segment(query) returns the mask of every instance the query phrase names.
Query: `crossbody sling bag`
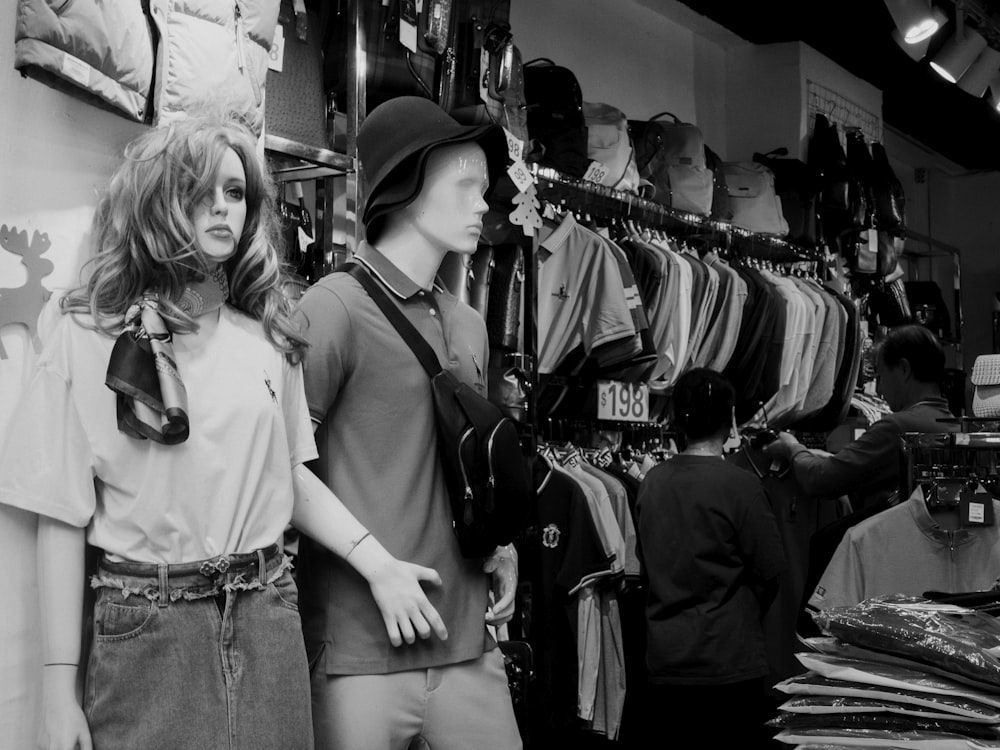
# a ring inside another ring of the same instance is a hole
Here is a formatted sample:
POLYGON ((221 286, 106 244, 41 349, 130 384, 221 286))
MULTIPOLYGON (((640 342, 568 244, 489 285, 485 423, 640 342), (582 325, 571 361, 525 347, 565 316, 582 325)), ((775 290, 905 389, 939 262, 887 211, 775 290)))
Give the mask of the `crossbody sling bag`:
POLYGON ((355 277, 414 353, 431 380, 439 454, 453 516, 453 527, 463 556, 471 558, 485 557, 498 546, 509 544, 526 523, 531 493, 527 462, 524 458, 516 425, 497 406, 442 367, 433 349, 365 269, 350 261, 339 269, 355 277))

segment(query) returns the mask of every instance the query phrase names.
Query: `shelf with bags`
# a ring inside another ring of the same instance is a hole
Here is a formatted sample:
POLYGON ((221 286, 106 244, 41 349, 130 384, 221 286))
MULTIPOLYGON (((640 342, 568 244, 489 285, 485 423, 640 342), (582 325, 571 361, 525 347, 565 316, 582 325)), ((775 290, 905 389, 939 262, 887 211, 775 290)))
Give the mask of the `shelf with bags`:
POLYGON ((309 180, 340 176, 356 172, 356 161, 354 157, 335 151, 303 144, 292 140, 271 134, 266 134, 264 146, 266 155, 275 179, 280 182, 296 180, 309 180))

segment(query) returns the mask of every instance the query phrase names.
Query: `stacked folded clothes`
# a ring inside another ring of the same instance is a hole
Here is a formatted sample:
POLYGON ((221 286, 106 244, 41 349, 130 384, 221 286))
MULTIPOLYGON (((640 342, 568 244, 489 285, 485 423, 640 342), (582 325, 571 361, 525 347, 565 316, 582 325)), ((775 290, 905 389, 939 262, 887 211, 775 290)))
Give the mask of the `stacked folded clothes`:
POLYGON ((894 595, 872 598, 850 607, 829 608, 814 616, 824 636, 802 639, 805 648, 795 656, 807 671, 778 683, 775 689, 789 696, 769 724, 780 729, 774 739, 807 750, 832 750, 836 748, 910 748, 914 750, 973 750, 1000 748, 1000 621, 981 611, 932 601, 925 598, 894 595))

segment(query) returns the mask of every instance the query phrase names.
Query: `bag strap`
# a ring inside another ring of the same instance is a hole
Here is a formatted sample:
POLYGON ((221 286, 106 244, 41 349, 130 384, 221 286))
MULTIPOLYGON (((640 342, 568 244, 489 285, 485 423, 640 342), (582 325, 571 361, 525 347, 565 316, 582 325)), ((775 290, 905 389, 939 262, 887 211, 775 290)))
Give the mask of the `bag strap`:
POLYGON ((361 265, 353 262, 348 262, 340 266, 338 270, 347 273, 355 278, 370 296, 416 356, 431 379, 443 370, 435 352, 404 314, 388 297, 381 287, 361 265))
POLYGON ((683 124, 678 117, 674 114, 668 111, 664 111, 650 117, 647 121, 651 122, 666 116, 671 117, 675 124, 683 124))

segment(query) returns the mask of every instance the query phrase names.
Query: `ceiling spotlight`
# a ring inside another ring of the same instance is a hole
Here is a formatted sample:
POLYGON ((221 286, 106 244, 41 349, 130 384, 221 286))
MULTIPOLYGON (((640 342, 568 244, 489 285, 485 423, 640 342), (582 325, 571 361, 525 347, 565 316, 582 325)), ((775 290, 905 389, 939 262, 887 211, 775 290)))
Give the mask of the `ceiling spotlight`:
MULTIPOLYGON (((906 42, 898 28, 892 30, 892 37, 899 47, 912 59, 916 61, 922 60, 926 55, 932 39, 930 34, 918 42, 912 43, 906 42)), ((933 17, 938 23, 937 29, 939 30, 947 23, 948 17, 941 9, 935 7, 932 11, 933 17)))
POLYGON ((983 96, 1000 67, 1000 51, 987 46, 958 81, 958 87, 977 98, 983 96))
POLYGON ((929 38, 939 29, 940 22, 933 14, 929 0, 883 0, 895 23, 901 37, 906 44, 914 44, 929 38))
POLYGON ((948 81, 954 83, 962 76, 987 45, 985 38, 974 29, 966 26, 963 30, 959 17, 959 23, 954 36, 950 38, 936 55, 930 64, 932 68, 948 81))

